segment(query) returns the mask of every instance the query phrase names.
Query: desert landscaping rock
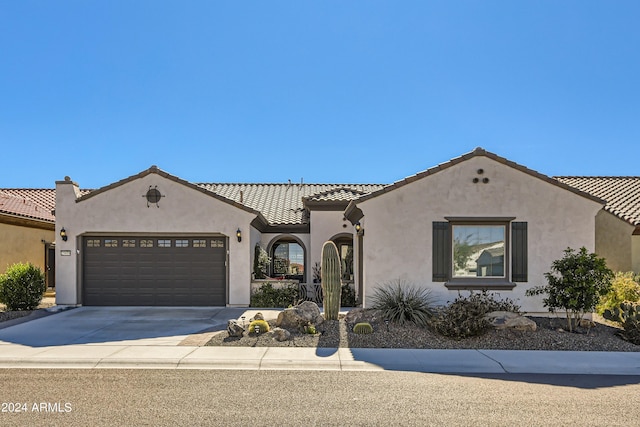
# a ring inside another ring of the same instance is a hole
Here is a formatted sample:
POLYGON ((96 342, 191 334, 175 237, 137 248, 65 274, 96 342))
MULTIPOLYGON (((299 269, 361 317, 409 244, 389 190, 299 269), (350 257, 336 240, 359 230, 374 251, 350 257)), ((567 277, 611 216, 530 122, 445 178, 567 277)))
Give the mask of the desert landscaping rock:
POLYGON ((291 336, 291 334, 288 330, 277 327, 272 330, 272 334, 275 340, 279 341, 280 342, 289 340, 291 336))
POLYGON ((487 319, 495 329, 508 329, 510 328, 523 331, 535 331, 537 328, 537 324, 532 320, 513 312, 499 311, 489 313, 485 316, 487 319))
POLYGON ((536 331, 525 331, 513 329, 493 329, 481 336, 457 340, 438 335, 426 328, 421 328, 411 324, 401 326, 391 323, 387 326, 372 310, 365 310, 357 316, 358 320, 371 322, 375 332, 367 335, 359 335, 351 332, 355 323, 350 323, 345 320, 354 316, 341 315, 339 320, 326 321, 317 328, 319 334, 313 335, 301 333, 296 329, 290 330, 291 338, 283 342, 276 341, 270 333, 256 337, 252 335, 239 338, 230 338, 223 334, 214 335, 207 345, 212 346, 290 347, 363 348, 404 348, 427 349, 482 349, 505 350, 552 350, 575 351, 606 351, 639 352, 640 347, 623 340, 616 334, 621 328, 609 324, 602 319, 597 319, 595 328, 578 328, 577 333, 564 332, 566 318, 533 317, 529 319, 536 323, 536 331))
POLYGON ((245 329, 240 325, 238 323, 235 319, 232 319, 228 321, 227 328, 228 336, 231 337, 235 337, 240 338, 244 335, 245 329))
POLYGON ((285 309, 279 314, 275 324, 275 326, 290 330, 294 329, 297 330, 309 324, 317 327, 324 322, 324 320, 316 303, 309 301, 304 301, 298 305, 290 308, 285 309))

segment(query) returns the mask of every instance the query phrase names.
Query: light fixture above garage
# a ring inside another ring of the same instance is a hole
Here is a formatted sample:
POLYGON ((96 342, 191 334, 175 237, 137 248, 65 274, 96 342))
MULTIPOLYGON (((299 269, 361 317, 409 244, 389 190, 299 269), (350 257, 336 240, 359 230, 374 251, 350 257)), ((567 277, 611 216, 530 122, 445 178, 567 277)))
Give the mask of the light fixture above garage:
POLYGON ((238 243, 239 242, 241 242, 242 238, 242 234, 240 228, 238 228, 236 234, 238 243))

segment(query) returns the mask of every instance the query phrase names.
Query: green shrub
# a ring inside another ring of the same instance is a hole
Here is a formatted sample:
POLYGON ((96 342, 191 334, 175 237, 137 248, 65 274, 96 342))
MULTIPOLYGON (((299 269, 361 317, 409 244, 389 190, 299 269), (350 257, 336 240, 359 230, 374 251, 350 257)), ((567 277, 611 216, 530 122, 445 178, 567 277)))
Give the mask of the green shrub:
POLYGON ((8 310, 32 310, 37 308, 41 301, 46 288, 44 274, 39 268, 29 263, 17 263, 8 268, 6 272, 0 276, 0 301, 6 305, 8 310))
POLYGON ((434 312, 433 300, 430 288, 418 288, 401 279, 386 283, 376 289, 372 298, 372 308, 380 311, 384 319, 401 325, 406 323, 411 322, 419 326, 427 326, 429 320, 432 316, 434 312))
POLYGON ((586 248, 582 247, 578 252, 570 248, 565 249, 563 258, 553 261, 551 271, 544 274, 548 284, 544 286, 537 286, 527 290, 525 295, 530 296, 544 294, 548 295, 542 300, 544 305, 553 314, 558 308, 566 311, 567 324, 569 331, 573 331, 583 317, 585 313, 594 311, 601 297, 609 292, 613 273, 606 265, 605 259, 597 257, 595 253, 588 253, 586 248))
POLYGON ((287 307, 291 305, 295 305, 298 299, 298 286, 294 284, 289 284, 279 289, 275 289, 272 284, 268 282, 262 285, 251 297, 250 303, 251 307, 270 308, 278 308, 287 307))
POLYGON ((486 314, 495 311, 506 311, 519 313, 520 307, 516 304, 511 299, 497 300, 494 294, 483 291, 479 293, 472 292, 467 296, 459 296, 454 301, 444 308, 435 316, 431 320, 430 325, 436 332, 442 335, 457 339, 481 335, 485 333, 491 326, 490 322, 485 318, 486 314))
POLYGON ((611 289, 605 295, 601 297, 600 301, 596 309, 599 314, 603 314, 605 310, 617 307, 624 302, 640 302, 640 275, 637 275, 632 272, 617 272, 611 283, 611 289))
POLYGON ((317 330, 315 326, 310 324, 304 327, 304 333, 312 335, 315 335, 317 332, 317 330))
POLYGON ((356 303, 356 297, 355 290, 348 284, 343 284, 341 292, 341 307, 355 307, 356 303))
POLYGON ((264 320, 254 320, 250 323, 249 327, 249 331, 250 335, 251 333, 255 334, 256 328, 256 327, 259 328, 260 334, 262 334, 270 331, 269 324, 264 320))
POLYGON ((353 331, 354 333, 359 334, 369 334, 373 333, 373 328, 371 324, 366 322, 361 322, 363 323, 358 323, 354 326, 353 331))

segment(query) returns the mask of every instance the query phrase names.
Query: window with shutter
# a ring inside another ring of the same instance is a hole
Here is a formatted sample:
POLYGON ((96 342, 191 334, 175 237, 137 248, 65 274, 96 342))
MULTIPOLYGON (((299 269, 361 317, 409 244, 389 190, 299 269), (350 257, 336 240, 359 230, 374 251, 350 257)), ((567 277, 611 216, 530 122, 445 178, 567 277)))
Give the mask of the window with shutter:
POLYGON ((468 218, 450 217, 445 221, 433 222, 432 261, 432 281, 437 282, 446 282, 445 286, 450 289, 512 289, 516 282, 527 282, 527 222, 512 222, 513 218, 468 218))

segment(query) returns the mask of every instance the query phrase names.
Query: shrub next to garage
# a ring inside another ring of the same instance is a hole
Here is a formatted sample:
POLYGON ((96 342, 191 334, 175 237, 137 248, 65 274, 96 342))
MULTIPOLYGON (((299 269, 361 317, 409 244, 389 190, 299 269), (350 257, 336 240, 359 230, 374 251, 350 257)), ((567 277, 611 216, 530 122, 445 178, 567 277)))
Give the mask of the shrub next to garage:
POLYGON ((0 301, 6 305, 8 310, 32 310, 38 307, 46 290, 44 274, 39 268, 30 263, 18 263, 9 267, 5 273, 0 276, 0 301))

